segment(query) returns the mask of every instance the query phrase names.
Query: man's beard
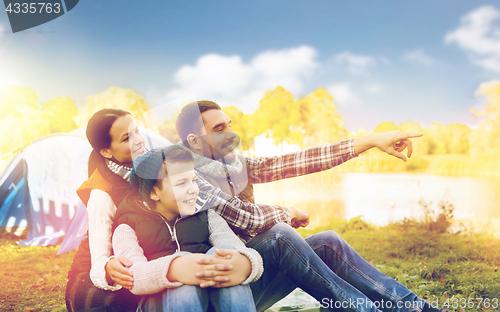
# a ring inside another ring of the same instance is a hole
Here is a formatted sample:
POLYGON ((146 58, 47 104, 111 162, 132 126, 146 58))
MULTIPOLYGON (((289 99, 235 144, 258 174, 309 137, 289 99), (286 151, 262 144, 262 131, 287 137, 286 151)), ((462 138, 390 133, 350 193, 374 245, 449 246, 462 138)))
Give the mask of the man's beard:
POLYGON ((233 139, 227 140, 216 148, 212 149, 210 145, 207 140, 202 140, 202 149, 204 157, 210 158, 217 161, 221 161, 225 163, 230 163, 234 160, 236 156, 235 149, 239 145, 240 141, 238 136, 235 136, 233 139))

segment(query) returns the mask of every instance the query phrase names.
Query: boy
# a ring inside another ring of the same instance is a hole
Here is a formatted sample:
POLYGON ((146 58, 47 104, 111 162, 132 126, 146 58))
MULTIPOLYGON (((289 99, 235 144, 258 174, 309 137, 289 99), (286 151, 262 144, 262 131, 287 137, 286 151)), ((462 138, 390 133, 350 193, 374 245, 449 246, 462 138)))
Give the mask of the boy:
POLYGON ((199 211, 195 211, 196 201, 206 201, 202 193, 199 198, 192 154, 180 145, 173 145, 166 148, 152 150, 140 156, 135 160, 130 179, 134 191, 125 198, 118 208, 115 218, 115 230, 113 236, 113 248, 115 255, 128 258, 133 264, 131 268, 134 278, 132 293, 146 296, 142 299, 139 307, 144 311, 159 310, 207 310, 209 299, 218 310, 224 311, 228 310, 255 311, 255 307, 250 289, 246 284, 258 280, 263 271, 262 259, 256 251, 246 247, 232 231, 224 220, 211 209, 211 202, 206 202, 199 211), (226 256, 241 259, 237 268, 239 277, 231 281, 226 277, 220 277, 216 280, 209 282, 191 277, 195 274, 186 274, 198 270, 197 254, 211 253, 216 257, 226 256), (233 253, 214 250, 213 246, 226 249, 231 248, 237 249, 233 253), (221 288, 201 288, 214 285, 221 288))

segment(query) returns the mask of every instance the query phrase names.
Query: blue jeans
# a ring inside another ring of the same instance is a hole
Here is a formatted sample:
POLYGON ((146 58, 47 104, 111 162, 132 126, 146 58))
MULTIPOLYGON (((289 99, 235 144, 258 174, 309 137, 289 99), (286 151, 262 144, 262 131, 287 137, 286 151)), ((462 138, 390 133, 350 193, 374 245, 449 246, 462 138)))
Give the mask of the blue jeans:
MULTIPOLYGON (((137 311, 142 312, 171 311, 206 311, 213 308, 217 311, 228 311, 241 312, 256 311, 251 290, 249 285, 240 285, 223 288, 202 288, 198 286, 184 285, 177 288, 166 289, 162 292, 144 297, 140 302, 137 311), (209 306, 209 301, 213 305, 209 306)), ((233 246, 221 244, 211 248, 206 254, 215 255, 214 249, 235 249, 233 246)), ((187 254, 187 252, 180 252, 187 254)))
POLYGON ((256 249, 261 255, 264 261, 264 272, 262 277, 257 281, 250 284, 258 311, 263 311, 284 297, 297 287, 302 289, 318 300, 321 306, 333 311, 399 311, 403 312, 430 311, 441 311, 431 307, 407 288, 391 278, 383 274, 366 261, 335 232, 327 231, 310 236, 304 240, 293 228, 286 224, 278 224, 269 230, 256 236, 247 243, 247 247, 256 249))

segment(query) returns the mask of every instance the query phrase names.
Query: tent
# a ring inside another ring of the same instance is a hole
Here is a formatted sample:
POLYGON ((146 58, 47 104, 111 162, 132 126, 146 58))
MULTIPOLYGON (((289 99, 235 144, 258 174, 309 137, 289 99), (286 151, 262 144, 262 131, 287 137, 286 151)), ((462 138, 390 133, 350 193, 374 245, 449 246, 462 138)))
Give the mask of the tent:
MULTIPOLYGON (((84 237, 87 230, 87 218, 85 206, 81 202, 75 191, 88 177, 87 170, 88 158, 91 151, 90 145, 84 136, 84 129, 80 128, 70 133, 49 135, 41 138, 19 151, 6 168, 0 177, 0 234, 7 232, 19 236, 27 232, 28 238, 18 243, 25 246, 44 246, 61 244, 58 254, 76 248, 84 237)), ((168 140, 153 131, 140 127, 148 149, 171 144, 168 140)))

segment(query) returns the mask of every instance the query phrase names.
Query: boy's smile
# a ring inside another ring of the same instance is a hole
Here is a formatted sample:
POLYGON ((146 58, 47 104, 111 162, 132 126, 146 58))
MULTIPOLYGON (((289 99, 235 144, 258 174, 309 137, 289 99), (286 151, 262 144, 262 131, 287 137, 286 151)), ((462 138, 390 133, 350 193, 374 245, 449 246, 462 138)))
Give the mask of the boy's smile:
POLYGON ((163 215, 169 220, 175 219, 178 215, 184 216, 194 214, 196 201, 199 191, 196 181, 196 176, 194 170, 194 166, 193 162, 184 162, 170 163, 166 162, 167 174, 168 176, 161 180, 161 189, 155 185, 151 194, 151 198, 156 201, 156 210, 163 215))

